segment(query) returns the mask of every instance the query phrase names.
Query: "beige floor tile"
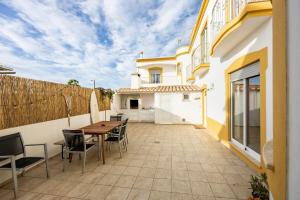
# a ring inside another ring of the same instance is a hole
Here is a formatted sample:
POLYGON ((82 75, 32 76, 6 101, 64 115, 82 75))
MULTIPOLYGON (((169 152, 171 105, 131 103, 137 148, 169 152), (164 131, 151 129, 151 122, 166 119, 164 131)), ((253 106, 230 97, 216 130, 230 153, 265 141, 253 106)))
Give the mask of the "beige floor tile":
POLYGON ((172 173, 172 179, 183 180, 189 180, 189 178, 188 171, 182 170, 173 170, 172 173))
POLYGON ((133 188, 141 189, 150 190, 152 186, 153 180, 153 178, 137 177, 137 178, 134 184, 133 188))
POLYGON ((152 187, 152 190, 159 191, 171 192, 172 185, 171 184, 171 179, 154 179, 152 187))
POLYGON ((135 176, 128 176, 122 175, 124 176, 121 176, 115 185, 115 186, 120 187, 122 187, 131 188, 135 182, 136 178, 135 176))
POLYGON ((112 186, 115 185, 115 184, 118 180, 120 177, 120 175, 107 174, 99 180, 97 184, 106 185, 112 186))
POLYGON ((196 200, 215 200, 215 197, 209 196, 195 195, 193 195, 193 199, 196 200))
POLYGON ((176 180, 172 180, 172 192, 180 193, 184 193, 189 194, 191 193, 191 189, 190 182, 188 181, 176 180))
POLYGON ((158 161, 157 168, 162 169, 171 169, 172 168, 172 164, 171 161, 158 161))
POLYGON ((140 172, 138 176, 152 178, 154 178, 155 174, 155 169, 151 168, 141 168, 140 172))
POLYGON ((222 174, 218 173, 205 173, 206 177, 208 181, 208 182, 213 183, 227 183, 225 179, 222 174))
POLYGON ((216 172, 214 173, 219 172, 218 168, 214 165, 208 164, 204 164, 202 163, 201 165, 203 170, 206 172, 216 172))
POLYGON ((58 185, 62 182, 60 181, 50 179, 48 180, 35 188, 32 191, 34 192, 46 194, 54 194, 58 185))
POLYGON ((196 181, 191 181, 191 184, 192 192, 194 195, 207 196, 213 196, 213 193, 209 184, 204 182, 196 181))
POLYGON ((187 169, 190 171, 203 171, 201 164, 191 163, 187 163, 187 169))
POLYGON ((136 176, 138 175, 141 169, 140 167, 128 167, 124 170, 123 175, 127 175, 136 176))
POLYGON ((77 184, 71 191, 66 194, 67 197, 82 198, 83 198, 88 194, 91 189, 92 189, 93 185, 84 183, 79 183, 81 184, 77 184))
POLYGON ((194 200, 193 195, 189 194, 176 193, 172 192, 171 197, 172 200, 194 200))
POLYGON ((162 178, 171 179, 172 175, 172 171, 169 169, 156 169, 155 176, 155 178, 162 178))
POLYGON ((113 165, 108 173, 111 174, 115 174, 119 175, 123 174, 124 170, 125 172, 126 167, 125 166, 121 166, 115 165, 114 167, 113 165))
POLYGON ((235 185, 239 185, 250 186, 249 184, 250 178, 250 176, 248 180, 244 179, 246 178, 238 174, 224 174, 224 178, 225 178, 228 184, 235 185))
POLYGON ((85 197, 85 199, 94 200, 104 200, 110 192, 112 188, 112 186, 96 185, 91 189, 91 190, 85 197))
POLYGON ((151 191, 149 200, 171 200, 171 193, 169 192, 153 191, 151 191))
POLYGON ((187 170, 187 167, 185 162, 183 161, 181 162, 172 162, 172 169, 175 170, 187 170))
POLYGON ((144 160, 131 160, 128 165, 129 166, 138 167, 142 167, 144 163, 144 160))
POLYGON ((224 184, 214 183, 210 183, 210 185, 212 189, 213 193, 215 197, 231 198, 235 198, 235 196, 233 192, 229 186, 230 185, 224 184))
POLYGON ((127 200, 148 200, 150 195, 150 191, 149 190, 133 189, 132 188, 131 192, 130 192, 128 197, 127 200))
POLYGON ((131 189, 127 188, 114 187, 108 195, 106 199, 107 200, 123 200, 127 199, 128 195, 130 191, 130 190, 131 189))
POLYGON ((204 172, 198 171, 188 171, 189 180, 192 181, 198 181, 207 182, 207 178, 204 172))
POLYGON ((52 194, 51 192, 52 195, 65 196, 74 188, 80 183, 75 182, 65 181, 66 182, 62 181, 57 185, 57 186, 53 192, 52 194))
POLYGON ((155 169, 157 167, 158 163, 158 161, 150 160, 145 160, 143 166, 143 167, 148 168, 154 168, 155 169))
POLYGON ((238 199, 248 199, 249 196, 251 196, 251 189, 249 189, 249 186, 243 186, 235 185, 231 185, 231 188, 234 193, 238 199))

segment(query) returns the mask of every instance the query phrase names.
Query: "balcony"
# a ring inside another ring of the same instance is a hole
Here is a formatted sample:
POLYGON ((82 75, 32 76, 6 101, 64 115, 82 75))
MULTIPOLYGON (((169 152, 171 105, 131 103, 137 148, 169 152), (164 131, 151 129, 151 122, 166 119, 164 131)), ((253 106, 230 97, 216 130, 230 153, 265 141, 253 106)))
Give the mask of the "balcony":
POLYGON ((208 47, 208 43, 206 43, 198 46, 194 51, 192 55, 192 63, 191 72, 193 76, 200 75, 208 71, 210 64, 209 65, 208 47))
POLYGON ((213 8, 212 15, 212 19, 210 24, 211 28, 211 43, 210 56, 222 56, 231 50, 239 43, 243 41, 248 35, 252 33, 256 30, 264 23, 271 18, 272 14, 272 3, 268 0, 217 0, 213 8))
POLYGON ((186 69, 186 74, 187 82, 191 82, 195 80, 195 79, 192 72, 192 65, 188 65, 186 69))
POLYGON ((141 77, 141 81, 142 87, 150 87, 162 85, 169 85, 180 84, 181 82, 181 81, 180 77, 179 77, 175 75, 173 76, 160 76, 160 80, 156 82, 151 81, 149 77, 147 76, 143 76, 141 77))

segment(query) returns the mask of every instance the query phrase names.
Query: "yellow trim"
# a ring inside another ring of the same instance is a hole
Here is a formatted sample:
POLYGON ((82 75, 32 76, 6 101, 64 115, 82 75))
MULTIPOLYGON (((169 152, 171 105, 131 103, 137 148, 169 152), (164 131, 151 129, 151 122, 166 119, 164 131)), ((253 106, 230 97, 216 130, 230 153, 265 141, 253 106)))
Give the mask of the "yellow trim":
POLYGON ((182 55, 184 55, 190 53, 187 51, 183 52, 182 52, 178 54, 176 54, 176 58, 182 55))
POLYGON ((151 70, 159 70, 160 72, 160 83, 163 83, 163 68, 161 67, 152 67, 148 68, 148 78, 150 85, 151 83, 151 78, 150 74, 151 70))
POLYGON ((206 64, 201 64, 196 67, 193 71, 192 74, 195 74, 198 70, 203 69, 209 68, 210 66, 210 64, 208 63, 206 64))
POLYGON ((231 33, 240 27, 248 18, 260 16, 271 16, 272 14, 272 5, 269 0, 266 2, 248 3, 244 9, 242 11, 240 15, 224 26, 221 31, 215 39, 211 46, 210 53, 211 57, 213 55, 217 46, 231 33))
POLYGON ((189 77, 187 80, 187 81, 191 81, 195 80, 195 77, 191 76, 193 77, 189 77))
POLYGON ((273 26, 273 91, 273 153, 274 171, 267 170, 269 186, 275 200, 287 199, 287 176, 286 178, 287 172, 287 124, 287 72, 286 49, 286 18, 287 0, 277 0, 273 2, 273 16, 272 20, 273 26))
MULTIPOLYGON (((207 118, 207 98, 206 101, 206 105, 205 105, 204 98, 206 98, 207 94, 207 85, 205 84, 201 87, 202 99, 202 127, 205 128, 204 121, 206 120, 207 122, 207 120, 203 118, 205 117, 204 114, 204 106, 205 106, 206 116, 207 118)), ((206 125, 207 127, 207 124, 206 125)))
POLYGON ((229 23, 230 21, 230 10, 229 3, 233 1, 229 0, 226 0, 225 5, 225 19, 226 23, 229 23))
POLYGON ((200 26, 206 10, 209 0, 203 0, 202 3, 197 19, 196 23, 192 32, 191 37, 189 48, 189 52, 191 52, 192 49, 191 49, 195 41, 195 39, 196 37, 200 26))
POLYGON ((176 57, 172 56, 168 57, 164 57, 152 58, 147 58, 137 59, 136 62, 149 62, 160 61, 175 60, 176 60, 176 57))
MULTIPOLYGON (((253 52, 239 58, 235 61, 225 70, 226 104, 226 126, 223 139, 226 141, 230 141, 230 111, 231 113, 230 104, 230 74, 238 70, 248 66, 248 65, 258 61, 260 62, 260 119, 260 126, 261 124, 260 130, 261 136, 260 141, 261 139, 260 149, 262 150, 266 142, 266 71, 268 64, 268 48, 264 48, 260 50, 255 52, 253 52)), ((253 164, 253 161, 246 156, 241 157, 242 152, 235 151, 242 159, 249 160, 246 162, 253 164)), ((262 168, 264 170, 261 166, 257 166, 255 162, 254 165, 249 165, 258 172, 262 172, 262 168)), ((263 163, 261 156, 261 163, 263 163)), ((229 146, 232 147, 232 145, 229 146)))

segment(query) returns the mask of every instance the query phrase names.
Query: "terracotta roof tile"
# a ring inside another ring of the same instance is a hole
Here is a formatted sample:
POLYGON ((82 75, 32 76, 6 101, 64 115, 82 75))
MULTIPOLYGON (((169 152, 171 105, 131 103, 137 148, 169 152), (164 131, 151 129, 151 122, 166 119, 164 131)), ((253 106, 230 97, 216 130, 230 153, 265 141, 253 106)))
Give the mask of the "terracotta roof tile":
POLYGON ((197 92, 201 91, 200 87, 199 87, 195 85, 174 85, 170 86, 165 86, 147 87, 142 87, 138 89, 125 88, 121 88, 116 91, 119 94, 123 94, 142 93, 162 93, 186 92, 197 92))

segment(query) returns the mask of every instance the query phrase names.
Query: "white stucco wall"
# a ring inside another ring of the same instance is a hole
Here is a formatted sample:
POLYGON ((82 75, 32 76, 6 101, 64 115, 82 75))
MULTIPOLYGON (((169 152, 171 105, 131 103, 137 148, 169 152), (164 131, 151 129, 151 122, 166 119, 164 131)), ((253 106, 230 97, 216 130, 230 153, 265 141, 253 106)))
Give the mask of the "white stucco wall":
POLYGON ((180 80, 177 76, 176 71, 176 64, 154 64, 146 63, 143 67, 139 67, 138 71, 141 76, 140 75, 141 81, 141 87, 151 87, 161 85, 165 85, 180 84, 180 80), (148 68, 152 68, 155 67, 162 68, 162 83, 158 84, 150 84, 149 81, 149 73, 148 68))
POLYGON ((206 84, 209 89, 207 93, 207 111, 208 117, 212 118, 220 123, 225 125, 226 119, 226 112, 225 105, 226 107, 225 96, 225 71, 234 61, 240 57, 248 54, 252 52, 260 50, 268 46, 268 66, 266 72, 266 77, 267 81, 266 86, 267 118, 266 122, 267 132, 267 140, 271 139, 273 134, 272 119, 273 115, 272 84, 272 19, 263 24, 258 30, 247 37, 247 39, 237 45, 236 48, 231 51, 225 56, 221 58, 215 57, 210 57, 210 63, 211 65, 209 71, 205 76, 200 78, 198 76, 196 79, 196 84, 200 86, 206 84))
POLYGON ((201 92, 197 93, 189 93, 191 99, 187 101, 183 100, 183 93, 155 93, 155 123, 162 124, 201 124, 201 92))
MULTIPOLYGON (((2 136, 14 133, 19 132, 21 133, 25 144, 47 143, 49 158, 61 152, 61 147, 53 144, 56 142, 63 139, 62 129, 74 129, 86 126, 91 123, 90 118, 90 113, 82 115, 71 117, 71 125, 69 128, 68 122, 68 118, 66 118, 28 125, 12 128, 0 130, 0 136, 2 136)), ((43 156, 43 147, 26 147, 27 156, 43 156)), ((11 178, 11 171, 0 171, 0 184, 5 181, 11 178)), ((105 120, 105 111, 99 112, 100 120, 105 120)), ((106 111, 106 119, 109 121, 110 111, 106 111)))
POLYGON ((287 72, 288 97, 287 104, 288 104, 287 111, 288 115, 287 116, 287 161, 288 159, 287 168, 287 183, 288 187, 287 192, 288 199, 292 200, 295 199, 299 199, 300 195, 300 161, 299 150, 300 136, 299 132, 300 116, 299 101, 300 103, 300 85, 299 78, 300 70, 299 65, 300 45, 300 41, 299 37, 300 33, 300 15, 299 11, 300 5, 300 0, 290 0, 287 5, 287 39, 287 61, 288 65, 287 72))

